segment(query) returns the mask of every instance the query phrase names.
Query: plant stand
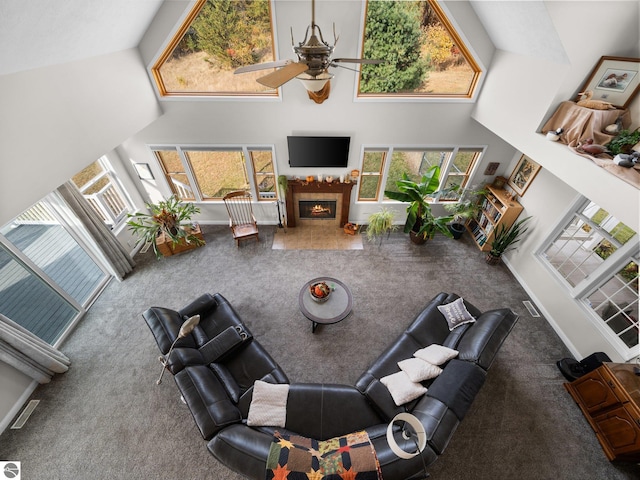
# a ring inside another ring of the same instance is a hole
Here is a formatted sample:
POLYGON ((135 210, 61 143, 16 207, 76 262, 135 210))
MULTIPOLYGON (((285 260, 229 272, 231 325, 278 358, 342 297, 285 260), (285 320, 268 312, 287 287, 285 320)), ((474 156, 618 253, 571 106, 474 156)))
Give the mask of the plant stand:
POLYGON ((204 239, 199 225, 194 229, 185 227, 186 232, 195 236, 202 241, 201 245, 193 243, 187 243, 185 239, 181 238, 179 242, 175 243, 162 232, 156 239, 156 245, 159 252, 165 257, 171 256, 177 254, 197 248, 200 246, 204 245, 204 239))

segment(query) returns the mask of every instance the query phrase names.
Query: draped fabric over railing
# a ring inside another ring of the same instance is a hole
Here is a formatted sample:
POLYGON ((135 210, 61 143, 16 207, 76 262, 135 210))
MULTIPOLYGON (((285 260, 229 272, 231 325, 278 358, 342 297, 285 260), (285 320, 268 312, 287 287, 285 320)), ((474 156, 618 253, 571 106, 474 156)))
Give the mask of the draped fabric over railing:
POLYGON ((134 261, 112 232, 108 229, 103 220, 97 215, 95 211, 73 183, 69 181, 59 187, 57 191, 63 198, 69 207, 79 219, 95 243, 100 255, 104 260, 113 276, 114 276, 120 281, 131 271, 135 265, 134 261))
POLYGON ((42 384, 49 382, 54 374, 67 372, 71 361, 63 354, 56 349, 4 315, 0 314, 0 360, 27 375, 42 384))

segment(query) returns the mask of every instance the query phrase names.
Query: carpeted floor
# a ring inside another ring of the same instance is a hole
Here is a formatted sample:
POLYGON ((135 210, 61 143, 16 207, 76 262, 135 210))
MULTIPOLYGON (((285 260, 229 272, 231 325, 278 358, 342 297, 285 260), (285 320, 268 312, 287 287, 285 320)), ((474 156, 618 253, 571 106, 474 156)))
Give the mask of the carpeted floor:
POLYGON ((73 362, 70 370, 37 389, 32 397, 42 401, 22 430, 6 430, 0 437, 0 460, 21 461, 23 479, 241 479, 212 458, 170 376, 159 387, 155 382, 159 374, 158 349, 140 314, 151 305, 179 308, 204 292, 220 292, 229 299, 256 337, 284 369, 292 382, 353 383, 386 345, 394 339, 433 296, 441 291, 457 292, 483 310, 507 306, 522 316, 490 369, 486 383, 444 454, 429 469, 432 479, 497 480, 577 480, 638 478, 638 466, 609 464, 587 422, 562 385, 564 380, 555 367, 555 360, 570 355, 544 318, 532 318, 521 303, 528 297, 504 266, 489 267, 469 239, 457 242, 440 236, 424 246, 415 246, 401 233, 393 234, 380 245, 364 241, 363 250, 272 250, 275 227, 261 226, 260 243, 250 241, 237 249, 226 226, 203 226, 207 246, 157 262, 151 252, 135 257, 138 265, 124 282, 112 282, 61 349, 73 362), (354 313, 341 323, 321 327, 312 335, 309 322, 300 314, 296 299, 300 288, 310 278, 327 275, 340 279, 352 288, 354 313))

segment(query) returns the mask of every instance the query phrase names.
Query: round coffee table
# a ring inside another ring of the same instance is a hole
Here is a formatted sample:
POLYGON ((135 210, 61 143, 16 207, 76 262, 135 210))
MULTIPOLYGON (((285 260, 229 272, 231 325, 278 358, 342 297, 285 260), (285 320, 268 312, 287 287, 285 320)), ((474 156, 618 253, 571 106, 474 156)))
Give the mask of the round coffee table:
POLYGON ((346 318, 352 312, 352 294, 348 287, 343 283, 335 278, 327 277, 319 277, 311 280, 304 285, 300 291, 299 296, 299 303, 300 309, 304 316, 312 322, 312 333, 314 333, 319 324, 331 324, 339 322, 346 318), (312 284, 323 281, 326 282, 332 290, 331 294, 326 302, 320 303, 312 299, 309 288, 312 284))

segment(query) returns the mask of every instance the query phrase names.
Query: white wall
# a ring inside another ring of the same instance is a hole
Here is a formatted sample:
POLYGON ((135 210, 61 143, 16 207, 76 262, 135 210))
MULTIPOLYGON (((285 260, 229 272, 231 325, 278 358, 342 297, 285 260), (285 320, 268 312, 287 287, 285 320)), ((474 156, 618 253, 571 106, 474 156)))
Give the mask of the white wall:
MULTIPOLYGON (((126 139, 161 115, 161 111, 136 48, 82 61, 0 76, 0 164, 2 171, 0 178, 0 225, 5 223, 66 181, 79 171, 113 149, 126 139)), ((25 391, 31 384, 31 379, 0 362, 0 381, 2 385, 0 397, 0 418, 11 419, 20 405, 25 391)), ((111 151, 110 159, 121 173, 125 172, 115 153, 111 151)), ((133 189, 135 201, 140 202, 140 198, 133 189)), ((125 174, 124 181, 129 182, 125 174)))
MULTIPOLYGON (((303 177, 309 174, 339 175, 353 169, 359 169, 362 145, 489 145, 485 162, 496 161, 505 169, 513 154, 514 149, 473 120, 470 115, 474 105, 470 102, 400 102, 354 100, 356 73, 335 67, 329 99, 319 105, 309 100, 303 86, 295 80, 283 85, 281 100, 162 100, 165 115, 122 144, 129 158, 154 163, 147 145, 177 144, 210 145, 274 145, 278 174, 303 177), (352 137, 348 169, 295 169, 289 168, 286 137, 293 134, 338 134, 352 137)), ((319 1, 316 6, 316 21, 322 29, 327 41, 333 41, 331 26, 334 21, 340 38, 333 57, 357 57, 364 2, 347 0, 343 1, 319 1)), ((281 58, 291 58, 290 26, 299 42, 310 19, 310 1, 279 1, 275 3, 278 48, 281 58)), ((151 65, 167 39, 158 33, 158 25, 176 30, 189 4, 184 1, 162 7, 141 44, 144 59, 151 65)), ((494 49, 474 12, 466 2, 450 2, 446 6, 460 15, 459 27, 465 27, 464 36, 477 54, 481 63, 489 63, 494 49)), ((200 222, 225 222, 229 220, 222 205, 201 204, 200 222)), ((369 203, 352 204, 350 220, 362 224, 371 212, 380 208, 369 203)), ((150 195, 166 196, 170 193, 160 170, 154 172, 157 182, 148 190, 150 195)), ((276 222, 275 205, 265 205, 256 213, 263 222, 276 222)))
MULTIPOLYGON (((570 61, 567 65, 498 50, 493 58, 481 97, 473 114, 475 119, 540 164, 542 170, 520 201, 525 208, 524 215, 533 215, 532 233, 517 251, 507 254, 508 265, 576 357, 580 359, 596 351, 605 351, 613 360, 623 360, 587 317, 584 312, 534 256, 534 252, 563 217, 569 205, 580 195, 590 198, 636 231, 640 232, 640 191, 598 167, 592 162, 574 154, 565 146, 547 141, 544 136, 536 132, 561 101, 572 99, 601 56, 640 57, 638 30, 639 2, 553 2, 545 3, 570 61), (598 31, 606 31, 608 35, 596 35, 594 30, 584 26, 592 23, 597 18, 598 31)), ((640 126, 640 99, 636 98, 631 108, 634 128, 640 126)), ((518 154, 513 160, 512 167, 518 159, 518 154)))
POLYGON ((0 224, 5 223, 66 181, 83 168, 157 118, 162 113, 136 48, 82 61, 0 76, 0 163, 2 167, 0 178, 0 224))

